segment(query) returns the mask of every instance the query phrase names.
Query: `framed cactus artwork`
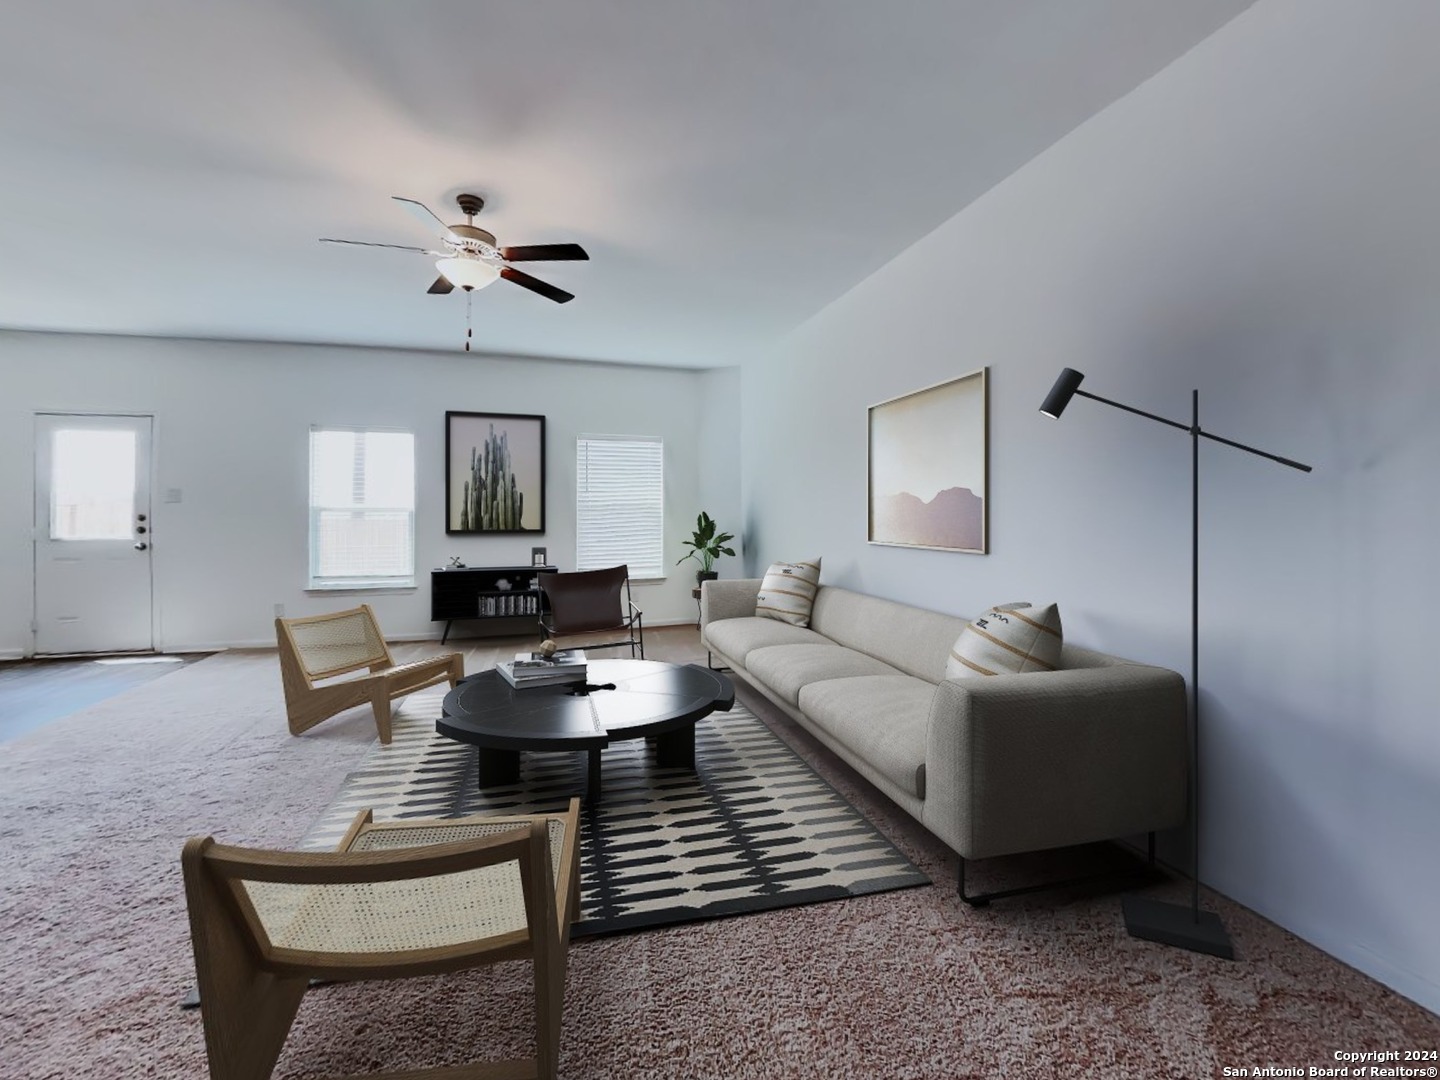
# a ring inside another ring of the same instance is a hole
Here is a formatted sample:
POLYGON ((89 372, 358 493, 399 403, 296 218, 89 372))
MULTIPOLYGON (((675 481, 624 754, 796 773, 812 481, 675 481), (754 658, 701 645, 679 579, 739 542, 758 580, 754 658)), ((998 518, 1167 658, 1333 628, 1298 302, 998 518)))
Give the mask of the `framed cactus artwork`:
POLYGON ((447 534, 543 533, 545 528, 545 417, 540 415, 446 412, 446 466, 447 534))

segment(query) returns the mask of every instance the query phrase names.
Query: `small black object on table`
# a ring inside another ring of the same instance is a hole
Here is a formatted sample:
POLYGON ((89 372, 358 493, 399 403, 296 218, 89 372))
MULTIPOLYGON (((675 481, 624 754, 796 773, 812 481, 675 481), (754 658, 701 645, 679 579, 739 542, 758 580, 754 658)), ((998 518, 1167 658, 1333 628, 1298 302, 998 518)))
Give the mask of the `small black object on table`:
POLYGON ((480 788, 518 782, 520 751, 586 750, 588 757, 586 804, 592 806, 599 802, 601 751, 609 742, 637 738, 655 738, 659 766, 694 768, 694 723, 716 710, 727 711, 734 705, 734 688, 725 676, 697 665, 677 665, 647 660, 590 660, 585 682, 514 689, 493 668, 463 679, 444 699, 442 717, 435 723, 439 734, 477 746, 480 788))

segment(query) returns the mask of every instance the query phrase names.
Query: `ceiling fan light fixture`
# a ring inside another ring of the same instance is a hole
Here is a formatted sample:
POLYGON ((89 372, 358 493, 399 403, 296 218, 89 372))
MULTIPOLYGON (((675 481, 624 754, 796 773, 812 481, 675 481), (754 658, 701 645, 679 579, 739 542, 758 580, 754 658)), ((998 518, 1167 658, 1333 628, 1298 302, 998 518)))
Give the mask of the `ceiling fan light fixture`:
POLYGON ((484 288, 499 278, 499 268, 485 261, 475 258, 450 257, 437 260, 436 269, 440 274, 454 285, 463 289, 472 290, 484 288))

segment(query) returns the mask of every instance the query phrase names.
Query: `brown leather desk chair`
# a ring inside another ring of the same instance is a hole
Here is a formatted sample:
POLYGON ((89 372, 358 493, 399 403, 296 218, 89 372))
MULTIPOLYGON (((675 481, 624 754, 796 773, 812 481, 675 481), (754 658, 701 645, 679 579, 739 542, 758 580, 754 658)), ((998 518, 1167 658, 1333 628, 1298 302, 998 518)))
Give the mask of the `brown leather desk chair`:
POLYGON ((631 600, 628 566, 622 565, 601 570, 540 574, 537 581, 547 597, 549 612, 541 614, 539 622, 543 636, 555 639, 580 635, 599 635, 602 641, 575 641, 574 645, 590 650, 629 645, 633 659, 638 646, 639 658, 644 659, 642 613, 631 600))

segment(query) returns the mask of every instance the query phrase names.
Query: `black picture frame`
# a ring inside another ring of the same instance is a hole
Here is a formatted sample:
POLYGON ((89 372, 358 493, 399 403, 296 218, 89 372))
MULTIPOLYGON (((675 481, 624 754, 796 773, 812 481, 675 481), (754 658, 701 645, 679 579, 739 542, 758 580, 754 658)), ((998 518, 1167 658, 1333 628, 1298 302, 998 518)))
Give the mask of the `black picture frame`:
POLYGON ((446 534, 455 535, 543 534, 545 530, 545 417, 541 415, 447 411, 445 456, 446 534))

